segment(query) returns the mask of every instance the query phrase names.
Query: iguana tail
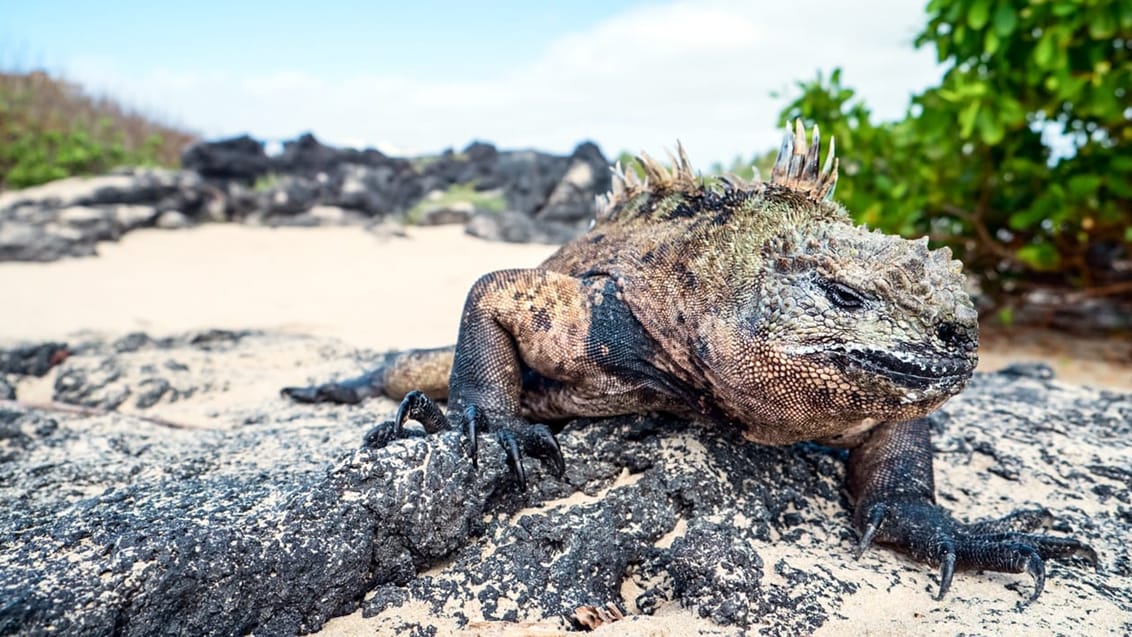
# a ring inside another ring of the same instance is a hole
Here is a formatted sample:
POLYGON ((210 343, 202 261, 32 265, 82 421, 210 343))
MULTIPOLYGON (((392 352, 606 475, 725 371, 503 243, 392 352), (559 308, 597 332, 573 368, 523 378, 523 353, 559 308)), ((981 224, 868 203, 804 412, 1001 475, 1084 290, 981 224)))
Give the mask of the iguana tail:
POLYGON ((359 376, 339 381, 303 387, 286 387, 280 391, 283 395, 299 402, 326 402, 354 404, 370 397, 383 395, 398 401, 412 390, 417 389, 438 400, 447 399, 449 378, 452 368, 455 345, 440 348, 407 350, 390 352, 378 367, 359 376))

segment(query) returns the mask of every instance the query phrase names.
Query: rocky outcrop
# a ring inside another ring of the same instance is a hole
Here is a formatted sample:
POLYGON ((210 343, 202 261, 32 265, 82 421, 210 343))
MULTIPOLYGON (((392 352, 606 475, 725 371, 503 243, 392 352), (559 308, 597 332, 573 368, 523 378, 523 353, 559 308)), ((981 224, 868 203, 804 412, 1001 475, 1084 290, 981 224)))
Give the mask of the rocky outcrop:
POLYGON ((89 178, 70 178, 31 188, 0 194, 0 261, 51 261, 67 256, 94 256, 98 241, 115 241, 130 230, 158 225, 161 218, 175 215, 194 220, 223 220, 225 216, 224 193, 192 172, 154 169, 128 169, 111 175, 89 178))
POLYGON ((437 156, 410 159, 390 157, 374 149, 357 150, 326 146, 309 134, 284 144, 281 154, 268 156, 261 141, 246 137, 197 144, 184 151, 183 170, 126 169, 109 176, 68 179, 29 189, 0 194, 0 260, 48 261, 67 256, 94 255, 97 242, 117 240, 124 232, 143 227, 174 229, 216 220, 273 225, 369 224, 385 218, 434 223, 475 221, 468 231, 493 240, 561 242, 582 232, 593 214, 594 197, 610 188, 609 164, 595 144, 583 143, 568 157, 532 151, 500 151, 488 144, 476 142, 459 153, 448 151, 437 156), (432 197, 470 210, 460 214, 414 214, 418 205, 432 197), (475 195, 460 201, 461 192, 475 195))
POLYGON ((270 172, 270 163, 264 151, 263 144, 247 135, 205 143, 198 143, 189 147, 182 155, 182 164, 187 168, 193 170, 206 179, 224 181, 240 181, 249 183, 270 172))
MULTIPOLYGON (((254 333, 210 332, 160 340, 138 334, 115 341, 75 343, 54 370, 54 400, 83 405, 77 412, 0 403, 0 634, 291 634, 318 630, 335 615, 376 634, 424 635, 501 629, 503 621, 566 629, 611 603, 628 616, 606 628, 616 635, 650 630, 732 635, 744 630, 766 634, 1125 633, 1132 629, 1132 566, 1126 544, 1132 517, 1132 396, 1059 384, 1039 365, 976 377, 968 391, 933 416, 939 499, 964 519, 1000 515, 1020 506, 1048 505, 1056 518, 1052 533, 1071 533, 1093 544, 1104 567, 1096 572, 1081 564, 1051 564, 1045 593, 1035 605, 1015 611, 1032 586, 1025 575, 961 573, 944 603, 931 599, 938 584, 933 570, 880 548, 854 560, 842 453, 812 444, 770 449, 744 443, 731 433, 664 416, 571 421, 558 434, 569 466, 561 481, 528 462, 531 491, 517 494, 494 440, 482 438, 478 470, 458 433, 407 439, 375 451, 358 448, 364 432, 395 408, 382 399, 356 406, 296 405, 277 397, 278 386, 358 372, 379 357, 332 341, 254 333)), ((17 392, 32 382, 15 370, 17 392)))
MULTIPOLYGON (((521 171, 515 169, 524 163, 511 161, 504 162, 506 173, 514 176, 516 183, 524 184, 524 188, 510 195, 512 206, 504 213, 478 212, 466 226, 469 233, 486 239, 519 242, 562 243, 584 232, 594 217, 594 196, 608 191, 612 183, 608 162, 593 143, 584 143, 565 161, 556 166, 550 177, 533 170, 521 171), (529 215, 518 212, 531 200, 542 202, 529 215)), ((526 165, 536 165, 535 161, 526 165)))

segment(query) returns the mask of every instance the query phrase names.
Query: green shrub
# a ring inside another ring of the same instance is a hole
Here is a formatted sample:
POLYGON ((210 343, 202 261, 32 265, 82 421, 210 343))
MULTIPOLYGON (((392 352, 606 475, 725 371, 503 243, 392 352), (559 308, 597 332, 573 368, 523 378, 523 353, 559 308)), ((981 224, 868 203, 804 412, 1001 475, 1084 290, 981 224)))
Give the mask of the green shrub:
POLYGON ((903 121, 878 123, 852 89, 842 86, 840 70, 799 85, 800 95, 782 111, 780 124, 797 117, 820 123, 824 133, 836 135, 843 176, 836 195, 861 222, 905 235, 929 235, 935 244, 949 246, 979 280, 984 291, 997 300, 1035 286, 1075 287, 1096 295, 1132 293, 1132 282, 1118 264, 1132 260, 1132 63, 1132 4, 1081 0, 931 0, 927 25, 916 41, 919 46, 932 45, 948 68, 940 84, 915 96, 903 121), (1071 148, 1055 155, 1048 140, 1052 136, 1071 148))

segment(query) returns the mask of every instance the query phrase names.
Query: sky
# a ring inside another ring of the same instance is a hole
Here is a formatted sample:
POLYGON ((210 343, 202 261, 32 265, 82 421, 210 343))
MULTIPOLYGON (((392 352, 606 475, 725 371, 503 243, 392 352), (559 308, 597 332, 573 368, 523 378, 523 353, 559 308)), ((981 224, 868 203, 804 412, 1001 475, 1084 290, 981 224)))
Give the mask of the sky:
POLYGON ((481 140, 506 148, 530 148, 565 153, 584 140, 595 140, 609 156, 624 150, 661 154, 681 140, 696 165, 753 156, 778 145, 777 114, 797 91, 794 83, 843 67, 843 84, 856 88, 880 119, 900 118, 912 94, 936 83, 943 73, 931 49, 916 50, 911 42, 924 22, 924 0, 764 0, 507 2, 226 0, 162 1, 0 0, 0 65, 25 69, 39 66, 210 138, 246 133, 275 143, 309 131, 327 143, 374 147, 398 154, 427 154, 481 140))

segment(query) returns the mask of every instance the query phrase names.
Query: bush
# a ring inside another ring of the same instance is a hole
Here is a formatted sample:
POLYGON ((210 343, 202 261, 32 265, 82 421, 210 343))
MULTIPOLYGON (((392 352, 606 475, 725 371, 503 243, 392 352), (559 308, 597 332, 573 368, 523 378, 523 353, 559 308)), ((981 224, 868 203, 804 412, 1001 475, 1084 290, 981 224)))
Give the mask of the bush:
POLYGON ((836 137, 844 177, 836 194, 861 222, 905 235, 928 235, 936 245, 948 245, 978 279, 984 292, 996 300, 1037 287, 1071 287, 1095 296, 1132 294, 1132 95, 1132 4, 1077 0, 931 0, 927 24, 916 45, 933 45, 948 68, 940 85, 915 96, 903 121, 875 123, 867 106, 841 83, 841 71, 799 84, 800 94, 781 114, 781 124, 798 117, 817 122, 836 137))
POLYGON ((0 188, 20 188, 74 175, 99 173, 123 164, 175 166, 184 147, 196 139, 196 135, 157 123, 110 100, 91 97, 74 85, 39 72, 25 73, 0 73, 0 188))

